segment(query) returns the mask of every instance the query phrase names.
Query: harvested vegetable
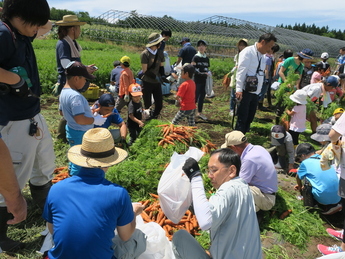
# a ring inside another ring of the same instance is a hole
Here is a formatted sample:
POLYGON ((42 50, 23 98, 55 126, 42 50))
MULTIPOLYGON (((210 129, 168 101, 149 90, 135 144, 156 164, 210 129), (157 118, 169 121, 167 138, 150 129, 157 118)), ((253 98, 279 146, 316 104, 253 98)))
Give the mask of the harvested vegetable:
POLYGON ((56 183, 69 177, 70 177, 69 173, 68 172, 68 168, 66 167, 60 167, 55 169, 53 175, 54 173, 54 178, 52 179, 52 183, 56 183))
POLYGON ((141 215, 145 223, 151 222, 155 222, 161 226, 165 231, 167 237, 171 241, 174 233, 180 229, 184 229, 189 233, 194 236, 201 235, 198 233, 200 229, 195 215, 188 209, 185 214, 180 221, 176 224, 167 218, 161 208, 158 199, 158 195, 150 193, 150 194, 153 199, 149 200, 141 201, 142 205, 146 206, 144 210, 141 215))

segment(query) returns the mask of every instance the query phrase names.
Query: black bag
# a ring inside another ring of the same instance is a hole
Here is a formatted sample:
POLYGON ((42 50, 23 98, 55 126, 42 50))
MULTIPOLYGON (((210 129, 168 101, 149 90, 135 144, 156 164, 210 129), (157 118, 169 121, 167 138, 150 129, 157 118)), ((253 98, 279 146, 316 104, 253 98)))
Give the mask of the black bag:
POLYGON ((143 74, 146 76, 152 79, 155 79, 156 77, 156 73, 155 75, 152 71, 148 70, 143 74))
MULTIPOLYGON (((252 76, 248 76, 247 74, 245 81, 245 86, 244 90, 248 92, 256 92, 257 90, 258 84, 258 80, 257 76, 259 73, 260 72, 261 58, 258 57, 259 62, 258 65, 256 72, 256 75, 252 76)), ((261 72, 263 72, 262 69, 261 72)))
POLYGON ((257 76, 247 76, 245 82, 245 91, 250 92, 256 92, 257 90, 258 84, 258 80, 257 76))
POLYGON ((137 78, 142 79, 144 75, 143 70, 140 70, 137 75, 137 78))
POLYGON ((313 197, 312 190, 312 186, 308 180, 305 180, 304 186, 303 186, 302 190, 302 194, 303 198, 304 206, 309 207, 314 207, 315 203, 315 201, 313 197))
POLYGON ((141 79, 145 76, 149 77, 150 78, 155 79, 156 77, 156 75, 151 71, 150 70, 155 66, 158 56, 158 52, 155 56, 154 60, 150 67, 145 71, 145 72, 144 74, 143 70, 141 70, 139 71, 137 76, 140 80, 141 79))

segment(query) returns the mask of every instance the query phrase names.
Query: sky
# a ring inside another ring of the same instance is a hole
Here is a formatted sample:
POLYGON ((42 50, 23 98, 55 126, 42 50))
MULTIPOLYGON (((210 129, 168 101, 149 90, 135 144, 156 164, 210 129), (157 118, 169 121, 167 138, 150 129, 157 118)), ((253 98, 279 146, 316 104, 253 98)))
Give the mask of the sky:
POLYGON ((49 5, 58 9, 65 9, 77 12, 82 11, 86 11, 93 17, 97 17, 111 9, 127 12, 135 10, 139 14, 156 16, 160 17, 167 15, 179 20, 186 21, 198 21, 216 15, 218 15, 273 26, 282 24, 287 25, 293 25, 296 23, 311 25, 314 23, 317 27, 327 26, 331 29, 345 31, 345 17, 341 2, 334 0, 323 1, 321 5, 318 0, 291 0, 287 1, 269 0, 245 0, 241 1, 217 0, 159 0, 161 1, 153 0, 149 1, 137 0, 124 1, 104 0, 48 0, 49 5))

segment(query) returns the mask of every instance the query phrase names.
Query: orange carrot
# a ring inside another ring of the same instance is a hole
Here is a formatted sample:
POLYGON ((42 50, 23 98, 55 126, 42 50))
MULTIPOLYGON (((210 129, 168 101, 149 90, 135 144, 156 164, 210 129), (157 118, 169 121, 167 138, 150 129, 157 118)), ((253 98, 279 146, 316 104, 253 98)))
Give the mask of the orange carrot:
POLYGON ((149 193, 151 197, 158 199, 159 199, 159 196, 157 194, 149 193))
POLYGON ((280 215, 279 219, 280 218, 281 219, 285 219, 292 211, 293 210, 288 210, 284 212, 280 215))
POLYGON ((144 221, 149 222, 151 222, 152 221, 150 217, 149 217, 145 211, 144 210, 141 214, 142 217, 144 221))

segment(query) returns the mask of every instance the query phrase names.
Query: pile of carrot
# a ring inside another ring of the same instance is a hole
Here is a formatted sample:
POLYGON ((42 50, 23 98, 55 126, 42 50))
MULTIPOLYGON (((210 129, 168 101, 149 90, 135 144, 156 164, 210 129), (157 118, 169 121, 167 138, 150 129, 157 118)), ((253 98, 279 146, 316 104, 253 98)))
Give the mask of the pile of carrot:
POLYGON ((150 194, 153 199, 140 202, 145 206, 145 208, 141 215, 145 223, 151 222, 155 222, 159 224, 165 231, 167 237, 171 241, 174 233, 180 229, 184 229, 188 232, 194 236, 199 235, 198 231, 200 230, 196 217, 190 210, 187 210, 185 214, 180 221, 176 224, 167 218, 161 208, 158 199, 158 195, 154 194, 150 194))
POLYGON ((69 177, 70 177, 69 173, 68 172, 68 168, 66 167, 58 167, 60 168, 56 168, 53 173, 54 174, 54 178, 52 179, 52 183, 56 183, 69 177))
MULTIPOLYGON (((161 133, 162 131, 162 138, 158 143, 158 145, 164 147, 165 149, 167 145, 174 145, 178 141, 189 147, 191 142, 192 143, 194 139, 195 141, 195 135, 197 127, 189 126, 185 126, 170 124, 165 124, 161 125, 157 125, 157 127, 161 127, 162 128, 161 133)), ((216 149, 217 147, 208 140, 206 140, 206 145, 203 146, 202 149, 205 153, 210 153, 211 149, 216 149)))

